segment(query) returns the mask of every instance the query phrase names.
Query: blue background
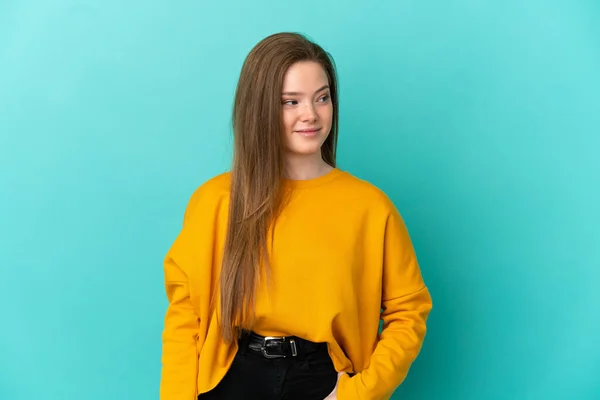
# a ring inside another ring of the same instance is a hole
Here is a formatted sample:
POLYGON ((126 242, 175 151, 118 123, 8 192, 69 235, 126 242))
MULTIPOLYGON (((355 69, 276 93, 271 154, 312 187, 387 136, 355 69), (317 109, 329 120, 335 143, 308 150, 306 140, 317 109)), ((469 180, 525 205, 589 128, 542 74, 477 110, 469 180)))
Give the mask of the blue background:
POLYGON ((162 320, 166 306, 161 262, 181 225, 184 208, 193 190, 208 178, 229 168, 231 147, 230 112, 237 78, 245 55, 261 38, 278 31, 304 32, 332 53, 338 65, 341 89, 340 167, 381 187, 391 196, 406 220, 435 302, 423 351, 394 398, 407 400, 600 399, 600 34, 599 1, 312 1, 233 1, 1 0, 0 5, 0 304, 0 400, 158 399, 162 320))

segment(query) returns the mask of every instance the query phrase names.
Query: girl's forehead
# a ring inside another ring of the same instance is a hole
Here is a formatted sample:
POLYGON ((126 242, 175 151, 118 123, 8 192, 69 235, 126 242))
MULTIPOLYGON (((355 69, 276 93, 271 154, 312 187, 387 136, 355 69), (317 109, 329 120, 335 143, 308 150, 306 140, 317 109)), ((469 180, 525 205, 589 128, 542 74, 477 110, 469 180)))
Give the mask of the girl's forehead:
POLYGON ((328 84, 327 74, 321 65, 315 62, 298 62, 300 63, 293 64, 286 72, 283 83, 284 92, 301 92, 308 91, 312 92, 328 84))

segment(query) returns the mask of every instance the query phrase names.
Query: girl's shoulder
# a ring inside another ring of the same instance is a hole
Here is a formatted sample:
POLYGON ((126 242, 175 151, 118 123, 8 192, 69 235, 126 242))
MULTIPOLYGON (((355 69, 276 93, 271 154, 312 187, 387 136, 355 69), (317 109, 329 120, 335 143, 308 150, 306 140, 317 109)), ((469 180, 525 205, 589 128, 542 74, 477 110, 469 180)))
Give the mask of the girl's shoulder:
POLYGON ((213 213, 219 205, 228 200, 230 187, 231 177, 230 172, 224 172, 208 179, 197 187, 192 194, 186 208, 186 218, 192 217, 190 215, 196 214, 197 210, 201 210, 204 213, 213 213))
POLYGON ((358 199, 362 202, 372 207, 382 208, 383 210, 392 211, 396 208, 389 195, 378 185, 365 178, 357 176, 345 170, 345 179, 339 180, 340 188, 348 195, 354 198, 358 199))

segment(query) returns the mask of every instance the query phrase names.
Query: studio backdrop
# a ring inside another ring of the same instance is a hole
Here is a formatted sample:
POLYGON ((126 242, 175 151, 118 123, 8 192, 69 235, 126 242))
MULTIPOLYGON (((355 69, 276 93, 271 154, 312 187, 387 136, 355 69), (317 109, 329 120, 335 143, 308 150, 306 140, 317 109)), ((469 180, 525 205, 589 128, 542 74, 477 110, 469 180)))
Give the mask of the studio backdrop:
POLYGON ((181 226, 185 206, 196 186, 229 168, 232 144, 230 116, 236 82, 245 56, 259 40, 277 31, 306 33, 332 54, 339 70, 340 98, 339 167, 372 182, 388 193, 405 219, 434 301, 423 351, 393 398, 400 400, 600 400, 600 1, 498 1, 277 1, 1 0, 0 13, 0 400, 145 400, 158 398, 162 325, 167 304, 163 281, 163 259, 181 226))

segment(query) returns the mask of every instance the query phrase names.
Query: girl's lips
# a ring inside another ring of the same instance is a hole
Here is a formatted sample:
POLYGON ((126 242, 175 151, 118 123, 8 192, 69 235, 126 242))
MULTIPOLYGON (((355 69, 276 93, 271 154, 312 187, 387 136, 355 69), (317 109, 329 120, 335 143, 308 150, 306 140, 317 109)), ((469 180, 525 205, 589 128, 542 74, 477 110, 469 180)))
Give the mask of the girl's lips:
POLYGON ((311 128, 309 129, 305 129, 297 130, 296 132, 304 136, 313 136, 318 132, 320 131, 320 128, 311 128))

